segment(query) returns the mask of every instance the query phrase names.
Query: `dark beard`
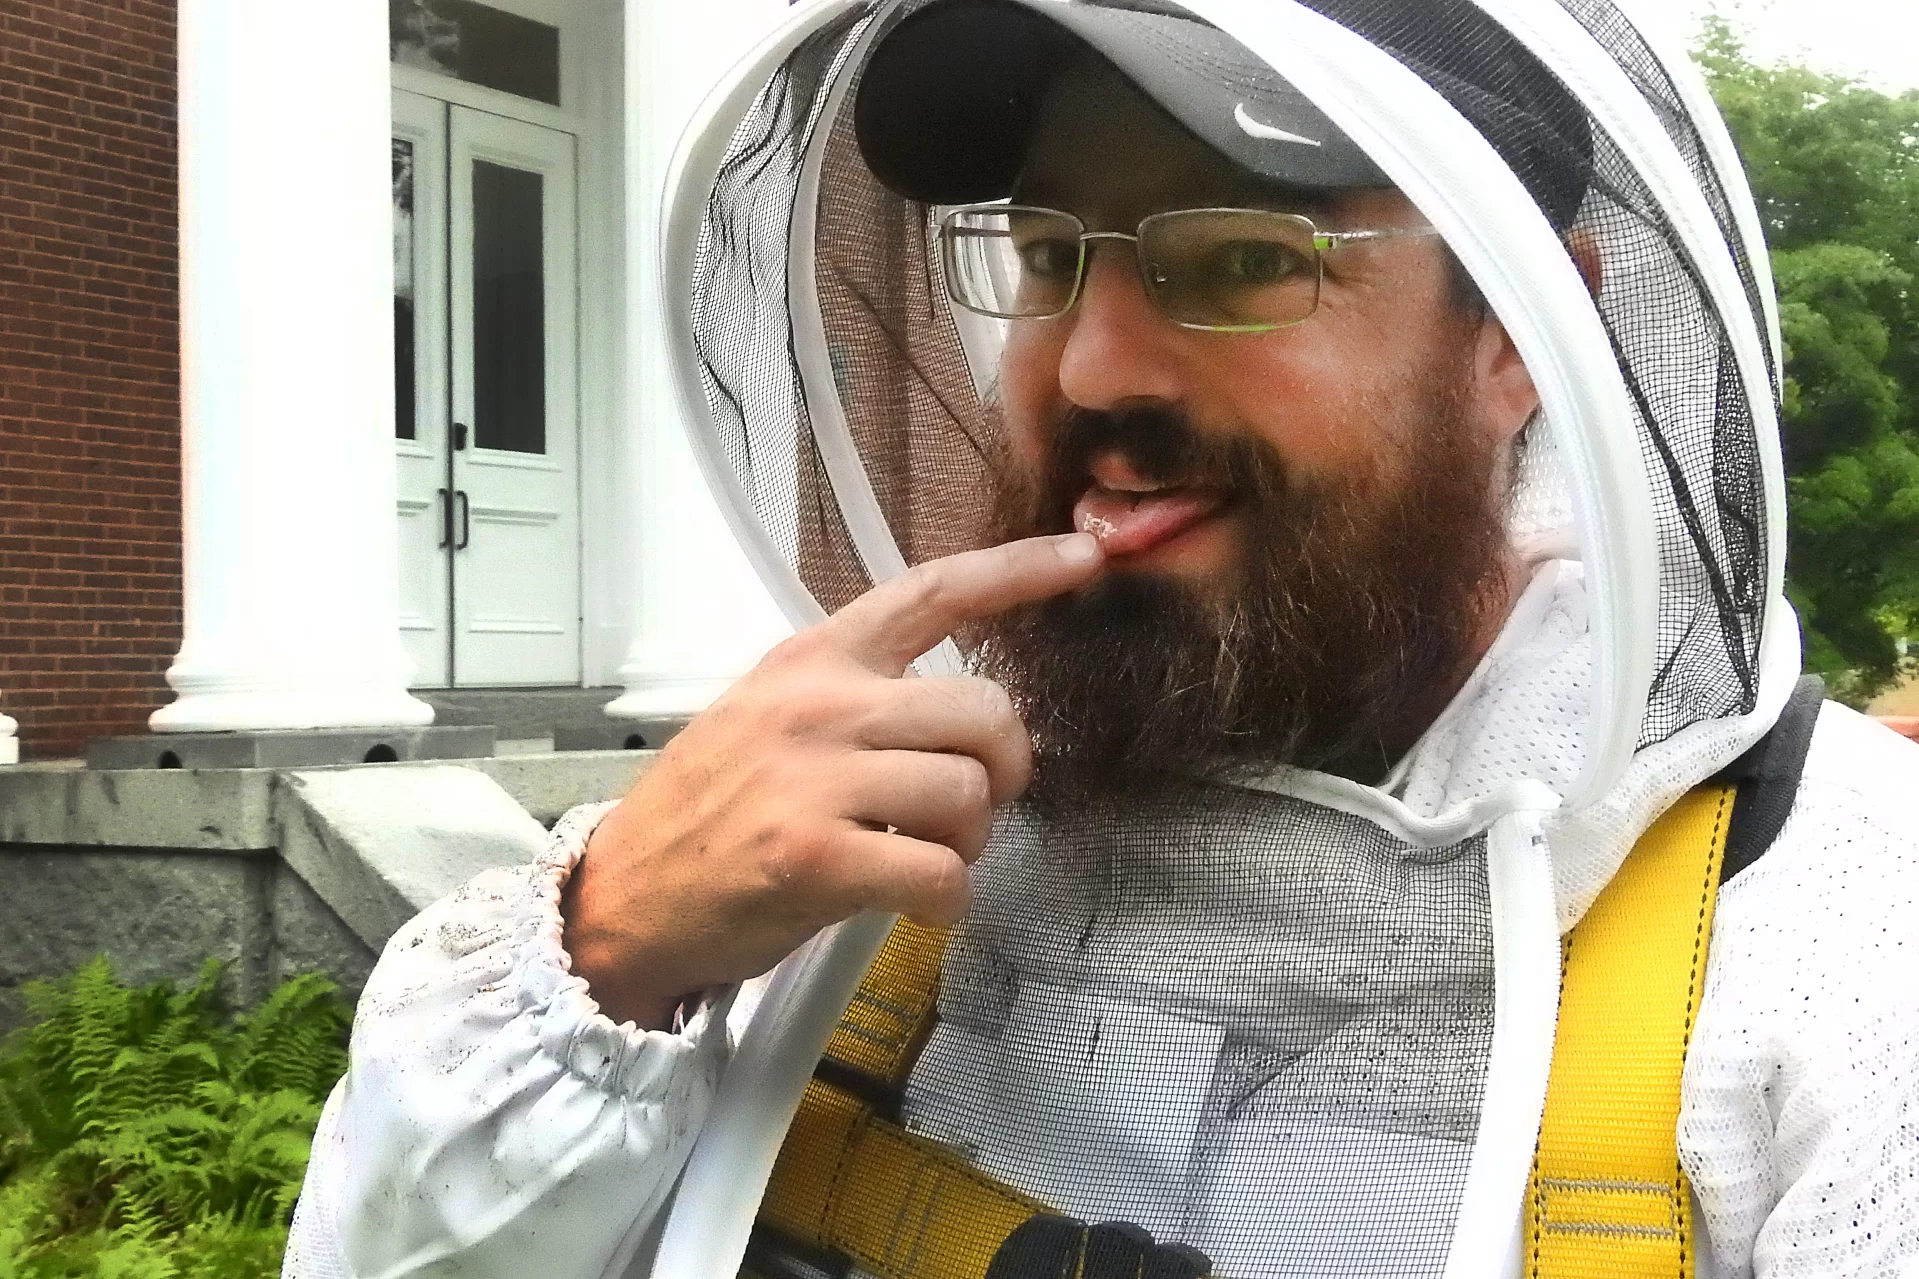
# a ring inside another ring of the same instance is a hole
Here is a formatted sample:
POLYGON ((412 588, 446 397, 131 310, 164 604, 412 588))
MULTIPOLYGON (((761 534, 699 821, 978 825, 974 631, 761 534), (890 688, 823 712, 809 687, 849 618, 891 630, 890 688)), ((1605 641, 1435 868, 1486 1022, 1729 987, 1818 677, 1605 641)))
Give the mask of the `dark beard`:
POLYGON ((1333 485, 1298 482, 1264 441, 1203 439, 1170 411, 1074 412, 1053 431, 1042 475, 1002 486, 998 524, 1003 539, 1067 531, 1094 452, 1119 447, 1148 475, 1229 489, 1243 530, 1242 580, 1210 597, 1170 578, 1113 571, 1090 589, 992 618, 963 637, 979 672, 1007 687, 1034 738, 1037 768, 1029 797, 1047 807, 1161 792, 1194 780, 1264 772, 1288 763, 1375 782, 1439 710, 1483 642, 1489 612, 1506 602, 1505 519, 1494 491, 1498 456, 1472 442, 1456 392, 1431 395, 1420 417, 1393 435, 1416 442, 1394 472, 1411 478, 1389 492, 1371 475, 1333 485))

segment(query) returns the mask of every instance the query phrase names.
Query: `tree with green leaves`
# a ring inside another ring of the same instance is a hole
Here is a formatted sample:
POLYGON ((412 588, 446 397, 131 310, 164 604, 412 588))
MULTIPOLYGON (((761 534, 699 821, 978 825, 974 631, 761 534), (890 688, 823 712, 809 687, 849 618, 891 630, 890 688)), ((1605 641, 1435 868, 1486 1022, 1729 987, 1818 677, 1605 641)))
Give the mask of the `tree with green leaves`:
POLYGON ((1747 167, 1772 252, 1787 355, 1784 430, 1789 507, 1788 590, 1805 632, 1807 668, 1825 675, 1837 696, 1857 704, 1915 671, 1905 638, 1919 632, 1919 295, 1919 91, 1890 96, 1855 81, 1795 65, 1756 65, 1729 22, 1710 18, 1696 51, 1747 167))

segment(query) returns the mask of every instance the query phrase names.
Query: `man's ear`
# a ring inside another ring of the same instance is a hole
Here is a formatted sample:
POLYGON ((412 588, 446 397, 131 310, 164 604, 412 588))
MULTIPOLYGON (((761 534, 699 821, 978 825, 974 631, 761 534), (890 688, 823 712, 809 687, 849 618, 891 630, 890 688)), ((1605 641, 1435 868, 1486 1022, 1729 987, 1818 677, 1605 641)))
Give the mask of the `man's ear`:
POLYGON ((1589 292, 1596 302, 1599 298, 1604 280, 1603 258, 1596 238, 1589 229, 1578 229, 1569 233, 1565 240, 1566 249, 1585 282, 1589 292))
MULTIPOLYGON (((1503 324, 1488 310, 1481 324, 1475 351, 1475 382, 1482 425, 1493 440, 1502 443, 1515 438, 1541 407, 1539 397, 1530 375, 1503 324)), ((1565 242, 1568 253, 1596 302, 1603 285, 1603 259, 1596 237, 1587 229, 1571 231, 1565 242)))
POLYGON ((1480 427, 1489 441, 1501 445, 1516 437, 1540 407, 1540 399, 1531 376, 1503 324, 1488 310, 1480 325, 1474 348, 1474 404, 1480 427))

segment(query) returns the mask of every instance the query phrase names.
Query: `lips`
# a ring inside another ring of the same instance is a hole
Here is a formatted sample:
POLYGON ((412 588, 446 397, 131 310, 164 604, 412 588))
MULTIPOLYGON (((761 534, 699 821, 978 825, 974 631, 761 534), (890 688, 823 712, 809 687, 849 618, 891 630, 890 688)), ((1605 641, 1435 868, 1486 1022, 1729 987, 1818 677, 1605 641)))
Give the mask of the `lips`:
POLYGON ((1073 507, 1073 525, 1078 530, 1092 533, 1100 542, 1107 556, 1115 558, 1142 554, 1170 542, 1218 513, 1230 501, 1227 490, 1210 486, 1177 484, 1146 476, 1123 454, 1109 451, 1094 458, 1090 468, 1092 483, 1073 507))

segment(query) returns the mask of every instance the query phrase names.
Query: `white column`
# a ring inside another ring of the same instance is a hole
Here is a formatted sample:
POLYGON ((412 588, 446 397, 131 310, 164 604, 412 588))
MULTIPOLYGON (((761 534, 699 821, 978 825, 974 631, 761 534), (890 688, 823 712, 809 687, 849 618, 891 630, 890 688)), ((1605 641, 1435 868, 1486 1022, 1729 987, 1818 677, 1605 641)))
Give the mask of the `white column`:
POLYGON ((627 691, 605 709, 615 718, 667 717, 698 712, 790 630, 742 554, 709 494, 686 439, 657 324, 660 208, 666 171, 682 128, 707 91, 787 13, 786 0, 707 0, 699 5, 626 0, 626 144, 628 231, 628 413, 626 454, 631 517, 628 552, 638 601, 631 645, 618 674, 627 691))
POLYGON ((19 742, 17 736, 18 725, 16 720, 0 712, 0 766, 15 764, 19 762, 19 742))
POLYGON ((155 731, 411 725, 431 722, 432 709, 405 692, 410 670, 398 637, 393 428, 392 264, 387 6, 383 0, 336 0, 319 7, 244 0, 180 0, 178 22, 185 638, 167 678, 179 697, 150 719, 155 731))

